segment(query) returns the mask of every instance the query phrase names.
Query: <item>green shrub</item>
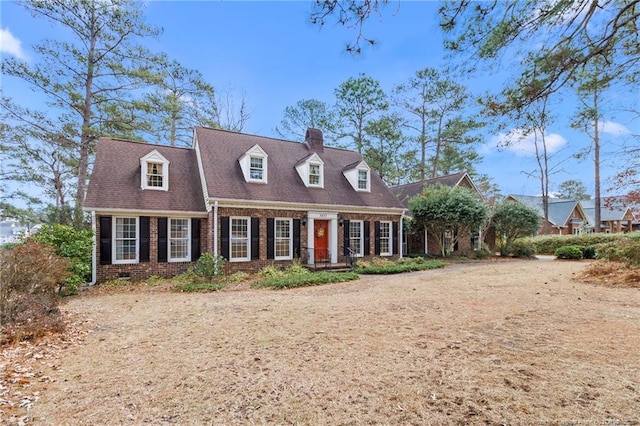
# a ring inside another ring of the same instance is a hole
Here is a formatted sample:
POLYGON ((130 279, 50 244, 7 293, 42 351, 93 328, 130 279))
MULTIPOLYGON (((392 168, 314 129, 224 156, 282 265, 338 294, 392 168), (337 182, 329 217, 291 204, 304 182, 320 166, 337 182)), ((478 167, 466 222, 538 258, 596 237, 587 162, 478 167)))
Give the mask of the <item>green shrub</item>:
POLYGON ((272 264, 266 266, 259 270, 257 274, 259 278, 264 278, 281 277, 285 275, 285 272, 274 265, 272 264))
POLYGON ((337 273, 339 272, 308 272, 285 275, 284 273, 279 276, 273 276, 258 280, 251 285, 254 287, 265 287, 279 289, 291 288, 349 281, 358 279, 359 275, 352 272, 337 273))
POLYGON ((583 254, 583 258, 586 259, 595 259, 596 255, 597 245, 593 244, 582 247, 583 254))
POLYGON ((595 245, 610 243, 614 242, 617 239, 621 238, 620 234, 607 234, 602 233, 598 234, 576 235, 553 235, 537 236, 532 239, 535 245, 537 253, 550 255, 554 254, 557 249, 564 246, 575 245, 585 247, 595 245))
POLYGON ((518 258, 529 258, 533 257, 536 253, 536 248, 531 238, 523 238, 514 241, 511 245, 510 254, 518 258))
POLYGON ((291 265, 286 268, 284 272, 286 274, 299 274, 309 272, 309 270, 298 261, 294 261, 291 265))
POLYGON ((91 229, 75 229, 69 226, 59 224, 43 226, 37 233, 29 238, 38 243, 48 244, 54 248, 57 255, 67 258, 71 261, 69 268, 71 275, 60 286, 58 290, 62 295, 70 295, 77 294, 79 287, 84 283, 89 281, 91 272, 92 249, 93 245, 92 238, 93 234, 91 229))
POLYGON ((199 257, 195 266, 193 270, 197 275, 209 280, 211 280, 218 276, 222 274, 224 264, 225 260, 222 256, 216 255, 208 252, 203 254, 199 257))
POLYGON ((640 240, 628 240, 622 244, 621 250, 622 252, 623 260, 628 266, 633 268, 640 267, 640 240))
POLYGON ((569 245, 571 246, 566 246, 558 248, 554 253, 557 258, 562 259, 582 259, 583 253, 582 247, 575 245, 569 245))
POLYGON ((437 260, 431 260, 427 261, 421 260, 420 261, 397 263, 389 262, 388 265, 361 264, 359 263, 355 271, 360 274, 394 274, 407 272, 418 271, 441 268, 445 266, 444 262, 437 260))

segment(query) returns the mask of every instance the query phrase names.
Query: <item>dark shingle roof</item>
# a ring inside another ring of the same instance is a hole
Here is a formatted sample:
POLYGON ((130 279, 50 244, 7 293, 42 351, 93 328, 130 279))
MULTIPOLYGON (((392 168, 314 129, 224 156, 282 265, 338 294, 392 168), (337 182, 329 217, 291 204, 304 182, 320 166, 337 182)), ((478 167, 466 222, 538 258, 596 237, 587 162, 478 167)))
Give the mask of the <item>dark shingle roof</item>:
POLYGON ((208 194, 212 198, 239 200, 370 207, 403 208, 375 171, 371 173, 371 192, 356 192, 342 173, 347 166, 359 163, 363 158, 356 152, 335 148, 325 147, 323 152, 315 152, 324 161, 324 188, 309 188, 305 186, 294 167, 312 154, 306 144, 209 128, 196 127, 195 132, 197 141, 201 154, 208 194), (268 154, 267 176, 268 184, 245 182, 238 159, 257 144, 268 154))
MULTIPOLYGON (((556 226, 567 226, 573 212, 577 208, 583 211, 577 200, 571 200, 555 198, 548 198, 548 214, 549 222, 556 226)), ((526 205, 536 210, 541 217, 544 217, 543 197, 538 196, 513 195, 513 194, 507 197, 526 205)))
MULTIPOLYGON (((433 178, 397 186, 390 188, 397 198, 402 202, 404 206, 408 208, 408 200, 413 197, 423 192, 424 186, 434 186, 438 184, 453 187, 459 185, 463 179, 467 174, 464 172, 459 172, 454 174, 433 178)), ((473 186, 472 181, 471 184, 473 186)))
POLYGON ((107 138, 100 138, 93 170, 84 204, 86 210, 102 209, 112 209, 154 211, 206 212, 194 149, 164 146, 107 138), (140 159, 155 149, 169 161, 169 191, 141 189, 141 175, 140 159))

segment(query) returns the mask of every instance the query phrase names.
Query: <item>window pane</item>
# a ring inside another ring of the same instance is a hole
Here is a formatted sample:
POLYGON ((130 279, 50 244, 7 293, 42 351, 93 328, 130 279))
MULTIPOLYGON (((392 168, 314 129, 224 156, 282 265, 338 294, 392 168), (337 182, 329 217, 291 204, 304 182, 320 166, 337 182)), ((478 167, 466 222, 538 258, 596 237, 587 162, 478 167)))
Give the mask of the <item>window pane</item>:
POLYGON ((380 254, 390 254, 391 252, 390 247, 391 227, 389 222, 380 222, 380 254))
POLYGON ((170 259, 187 259, 189 256, 189 219, 170 219, 169 242, 169 255, 170 259))
POLYGON ((350 246, 353 251, 357 254, 362 254, 362 246, 361 242, 362 232, 362 222, 352 221, 349 225, 350 246))
POLYGON ((358 188, 361 189, 367 189, 367 172, 365 171, 358 171, 358 188))
POLYGON ((154 187, 163 187, 163 165, 158 163, 147 163, 147 185, 154 187))
POLYGON ((291 257, 291 221, 288 219, 280 220, 276 219, 275 224, 275 257, 291 257))
POLYGON ((231 218, 231 250, 230 257, 233 259, 248 259, 249 247, 248 232, 249 221, 245 218, 231 218))
POLYGON ((308 167, 310 167, 309 184, 314 185, 319 185, 320 183, 320 166, 318 165, 312 164, 308 167))
POLYGON ((250 160, 250 178, 253 179, 262 180, 263 178, 263 159, 259 157, 251 157, 250 160))
POLYGON ((137 243, 136 222, 136 218, 115 218, 115 260, 119 261, 128 260, 135 260, 137 256, 137 243))

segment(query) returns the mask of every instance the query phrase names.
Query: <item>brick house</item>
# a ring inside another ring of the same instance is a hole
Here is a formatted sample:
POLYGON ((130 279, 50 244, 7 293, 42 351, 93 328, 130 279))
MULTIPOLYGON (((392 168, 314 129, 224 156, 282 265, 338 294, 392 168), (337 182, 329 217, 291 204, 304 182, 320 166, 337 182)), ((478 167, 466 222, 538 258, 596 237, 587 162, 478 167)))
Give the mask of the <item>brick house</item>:
POLYGON ((109 138, 100 138, 92 175, 83 208, 91 214, 96 238, 94 254, 94 281, 98 282, 118 277, 141 279, 154 275, 172 276, 192 266, 202 253, 208 252, 225 257, 227 271, 255 271, 268 264, 286 266, 296 258, 309 265, 334 265, 342 263, 352 256, 365 258, 377 256, 399 257, 404 207, 358 153, 342 149, 324 147, 321 130, 309 129, 304 143, 294 142, 221 130, 196 127, 192 148, 169 147, 109 138))
POLYGON ((583 208, 581 202, 576 200, 553 198, 548 198, 548 221, 545 227, 543 200, 543 196, 508 195, 504 201, 513 201, 521 203, 530 207, 536 211, 541 216, 541 225, 537 235, 569 235, 580 234, 584 231, 592 228, 587 214, 583 208))
MULTIPOLYGON (((465 171, 406 184, 390 188, 406 209, 409 210, 409 199, 424 192, 425 188, 432 186, 441 185, 453 187, 463 187, 469 189, 481 199, 484 198, 470 177, 465 171)), ((441 255, 437 240, 424 229, 411 229, 403 234, 404 254, 414 254, 441 255)), ((479 223, 478 230, 470 235, 460 236, 452 254, 459 255, 465 255, 480 249, 482 241, 488 245, 491 251, 495 248, 494 230, 490 228, 482 232, 482 227, 479 223)))

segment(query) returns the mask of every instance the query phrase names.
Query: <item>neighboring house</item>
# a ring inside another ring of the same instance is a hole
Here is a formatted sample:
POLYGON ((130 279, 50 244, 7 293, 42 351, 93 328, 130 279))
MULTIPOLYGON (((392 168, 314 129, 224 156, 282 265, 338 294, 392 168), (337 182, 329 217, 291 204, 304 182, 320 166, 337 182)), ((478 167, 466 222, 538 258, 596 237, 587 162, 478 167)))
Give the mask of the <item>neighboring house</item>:
POLYGON ((92 175, 83 209, 92 214, 97 240, 94 256, 95 280, 102 281, 116 277, 144 278, 153 275, 172 276, 192 266, 202 253, 209 252, 227 258, 227 271, 255 271, 268 264, 288 265, 296 258, 309 265, 342 263, 349 257, 398 256, 402 230, 400 226, 405 209, 358 153, 324 146, 322 134, 318 129, 308 129, 305 143, 300 143, 207 128, 196 127, 192 148, 178 148, 105 138, 100 139, 92 175))
MULTIPOLYGON (((621 197, 607 197, 601 198, 600 215, 600 232, 608 233, 631 232, 634 228, 634 223, 636 219, 630 207, 625 204, 621 197)), ((586 214, 591 227, 595 229, 595 200, 582 200, 580 202, 586 214)))
MULTIPOLYGON (((402 203, 407 210, 409 209, 409 199, 423 193, 426 188, 439 184, 452 187, 464 187, 469 189, 476 194, 480 199, 484 199, 476 186, 470 177, 465 171, 453 174, 397 186, 390 188, 391 190, 402 203)), ((405 238, 403 242, 403 249, 406 254, 417 254, 440 255, 440 250, 437 242, 434 237, 429 236, 426 230, 421 230, 413 229, 405 233, 405 238)), ((489 245, 491 249, 495 246, 494 242, 493 231, 491 230, 483 235, 480 226, 477 231, 468 236, 461 236, 454 250, 454 254, 466 254, 471 251, 481 249, 481 242, 484 241, 489 245)))
POLYGON ((11 218, 6 218, 0 221, 0 245, 5 244, 18 242, 24 236, 29 234, 29 231, 27 227, 21 225, 19 221, 11 218))
POLYGON ((517 201, 532 208, 541 216, 541 225, 537 235, 577 235, 589 230, 591 226, 587 215, 579 201, 555 198, 548 198, 548 221, 545 227, 544 218, 543 196, 508 195, 504 201, 517 201), (546 233, 545 229, 549 230, 546 233))

